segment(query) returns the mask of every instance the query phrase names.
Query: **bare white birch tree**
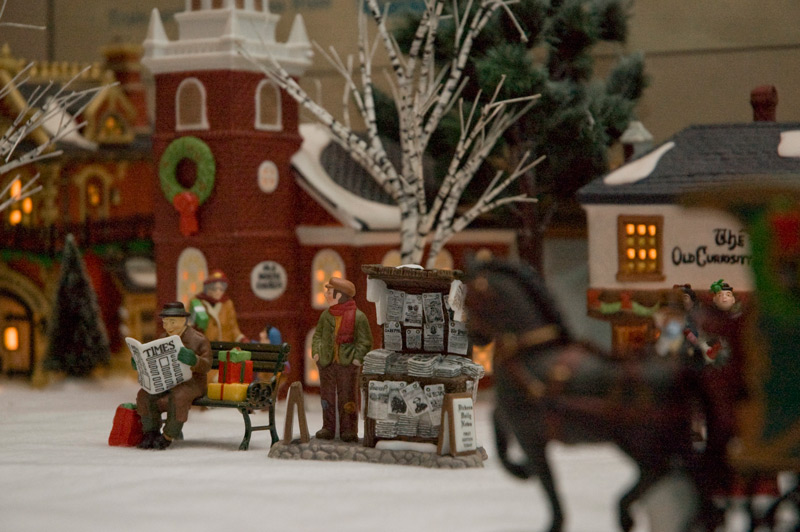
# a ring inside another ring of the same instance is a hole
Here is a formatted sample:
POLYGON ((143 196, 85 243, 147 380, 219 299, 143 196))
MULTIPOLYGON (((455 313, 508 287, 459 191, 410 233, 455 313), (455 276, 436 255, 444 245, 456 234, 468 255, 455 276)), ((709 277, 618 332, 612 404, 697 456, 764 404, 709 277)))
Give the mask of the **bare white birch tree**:
MULTIPOLYGON (((462 12, 454 2, 453 11, 455 59, 443 69, 437 69, 434 61, 437 36, 443 17, 444 3, 440 0, 426 0, 424 13, 408 54, 404 55, 386 25, 386 17, 375 0, 364 0, 377 29, 374 39, 368 37, 366 10, 359 10, 358 72, 354 72, 353 57, 341 58, 333 48, 327 51, 317 48, 345 80, 345 109, 343 122, 316 103, 274 59, 260 66, 268 77, 295 99, 329 130, 333 138, 359 162, 393 199, 401 210, 401 253, 403 262, 421 264, 426 243, 431 241, 426 265, 432 268, 437 255, 452 236, 466 227, 480 215, 507 203, 536 200, 522 195, 502 195, 508 186, 540 161, 527 153, 510 174, 499 172, 474 204, 460 212, 457 208, 467 187, 506 129, 528 111, 538 96, 499 101, 500 84, 486 104, 478 105, 480 95, 471 103, 465 103, 460 95, 465 82, 464 70, 474 41, 492 16, 502 9, 514 20, 507 6, 515 0, 483 0, 469 1, 462 12), (399 169, 390 161, 377 128, 374 95, 373 59, 380 44, 386 50, 392 70, 384 73, 396 105, 400 127, 399 136, 402 156, 399 169), (458 110, 461 120, 460 140, 436 196, 430 203, 424 189, 423 158, 432 135, 445 115, 454 108, 458 110), (366 127, 365 134, 358 135, 351 126, 347 112, 347 103, 352 100, 366 127)), ((256 62, 245 50, 241 49, 243 55, 256 62)))
MULTIPOLYGON (((61 86, 56 86, 53 82, 35 88, 16 117, 0 136, 0 178, 25 165, 60 156, 63 151, 54 149, 58 143, 78 131, 85 123, 76 122, 73 117, 81 114, 96 95, 108 86, 101 86, 73 92, 69 87, 91 67, 87 67, 61 86), (46 141, 20 153, 19 149, 25 139, 40 127, 48 133, 46 141)), ((0 193, 0 212, 41 190, 41 186, 35 184, 39 177, 38 173, 23 184, 21 176, 11 179, 0 193), (19 182, 21 186, 14 187, 14 182, 19 182)), ((0 100, 29 82, 33 63, 29 63, 0 89, 0 100)), ((40 30, 44 27, 0 21, 0 27, 18 27, 40 30)), ((7 1, 3 0, 0 10, 0 19, 2 17, 7 1)))

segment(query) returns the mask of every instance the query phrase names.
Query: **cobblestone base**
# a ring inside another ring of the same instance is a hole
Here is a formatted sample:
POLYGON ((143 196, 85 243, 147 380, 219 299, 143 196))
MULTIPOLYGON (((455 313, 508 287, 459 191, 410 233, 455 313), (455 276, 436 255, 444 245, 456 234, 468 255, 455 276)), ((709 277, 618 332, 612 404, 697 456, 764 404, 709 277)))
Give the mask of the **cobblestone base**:
POLYGON ((272 446, 269 452, 269 458, 304 460, 348 461, 384 464, 409 465, 431 468, 462 469, 466 468, 483 467, 483 462, 487 456, 485 450, 481 447, 475 452, 468 455, 455 457, 451 456, 440 456, 435 453, 406 450, 399 450, 379 449, 364 447, 359 443, 345 443, 338 440, 321 440, 313 438, 307 443, 293 442, 289 444, 279 441, 272 446))

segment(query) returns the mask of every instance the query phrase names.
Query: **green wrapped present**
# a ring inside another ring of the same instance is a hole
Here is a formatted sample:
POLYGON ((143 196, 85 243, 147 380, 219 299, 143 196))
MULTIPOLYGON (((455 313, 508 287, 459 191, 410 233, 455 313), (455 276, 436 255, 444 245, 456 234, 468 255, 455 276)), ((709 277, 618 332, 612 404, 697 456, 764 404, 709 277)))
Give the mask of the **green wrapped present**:
POLYGON ((190 320, 199 330, 204 331, 207 329, 210 318, 203 303, 198 299, 195 298, 190 301, 190 320))
POLYGON ((235 348, 228 351, 219 351, 218 358, 220 362, 237 362, 235 363, 251 360, 251 352, 249 351, 242 350, 238 348, 235 348))

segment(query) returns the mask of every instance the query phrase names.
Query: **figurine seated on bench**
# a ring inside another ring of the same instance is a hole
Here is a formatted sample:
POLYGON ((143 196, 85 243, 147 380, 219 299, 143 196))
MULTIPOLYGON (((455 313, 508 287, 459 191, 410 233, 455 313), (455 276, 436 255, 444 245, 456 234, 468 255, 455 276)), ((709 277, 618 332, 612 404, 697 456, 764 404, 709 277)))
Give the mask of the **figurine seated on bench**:
POLYGON ((207 388, 207 374, 212 366, 212 353, 209 341, 202 333, 188 326, 187 321, 189 315, 181 302, 166 303, 159 315, 162 319, 162 324, 167 336, 179 335, 184 346, 179 356, 180 361, 190 366, 192 370, 192 377, 167 391, 157 394, 151 394, 141 388, 137 395, 137 411, 141 417, 144 437, 138 448, 162 450, 167 448, 175 438, 179 438, 183 425, 188 419, 188 413, 193 401, 205 395, 207 388), (162 433, 161 428, 161 411, 167 411, 167 416, 162 433))

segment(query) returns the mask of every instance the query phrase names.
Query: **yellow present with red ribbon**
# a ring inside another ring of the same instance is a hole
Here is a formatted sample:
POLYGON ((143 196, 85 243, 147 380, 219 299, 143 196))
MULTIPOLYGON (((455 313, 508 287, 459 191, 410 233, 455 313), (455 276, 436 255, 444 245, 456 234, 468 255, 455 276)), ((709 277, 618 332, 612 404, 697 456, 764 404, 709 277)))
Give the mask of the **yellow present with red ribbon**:
POLYGON ((208 386, 207 394, 210 399, 230 401, 244 401, 246 398, 249 385, 245 383, 209 383, 208 386))

